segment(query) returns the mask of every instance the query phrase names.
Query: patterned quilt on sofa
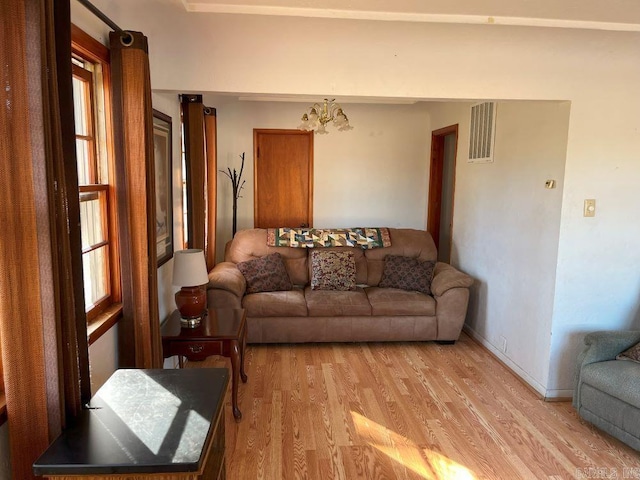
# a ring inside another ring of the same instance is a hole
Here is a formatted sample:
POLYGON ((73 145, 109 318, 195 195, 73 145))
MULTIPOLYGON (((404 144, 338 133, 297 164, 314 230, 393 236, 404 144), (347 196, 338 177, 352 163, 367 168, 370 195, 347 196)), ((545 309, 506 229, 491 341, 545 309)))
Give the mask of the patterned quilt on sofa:
POLYGON ((391 243, 388 228, 349 228, 327 229, 301 228, 269 228, 267 234, 267 246, 302 248, 332 247, 345 246, 366 249, 389 247, 391 243))

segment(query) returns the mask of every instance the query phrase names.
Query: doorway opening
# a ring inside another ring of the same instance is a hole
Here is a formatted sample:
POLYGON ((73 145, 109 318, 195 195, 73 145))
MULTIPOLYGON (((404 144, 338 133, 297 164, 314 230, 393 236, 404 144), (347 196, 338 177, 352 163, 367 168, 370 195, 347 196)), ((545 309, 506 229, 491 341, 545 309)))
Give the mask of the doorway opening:
POLYGON ((458 136, 458 124, 432 131, 429 189, 427 229, 431 234, 438 250, 438 261, 449 263, 451 258, 455 183, 455 172, 458 136))

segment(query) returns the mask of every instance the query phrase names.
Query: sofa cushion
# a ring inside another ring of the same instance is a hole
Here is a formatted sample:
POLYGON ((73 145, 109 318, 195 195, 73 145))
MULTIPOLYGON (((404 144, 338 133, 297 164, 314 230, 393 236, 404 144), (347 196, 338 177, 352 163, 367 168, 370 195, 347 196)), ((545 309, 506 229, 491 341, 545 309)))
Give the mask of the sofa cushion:
POLYGON ((351 291, 356 289, 356 271, 354 254, 350 251, 324 250, 315 250, 311 252, 311 288, 314 290, 332 290, 351 291))
POLYGON ((247 317, 292 317, 307 316, 307 306, 303 290, 298 287, 288 291, 264 292, 245 295, 242 302, 242 306, 246 311, 247 317))
POLYGON ((392 255, 388 255, 385 257, 383 274, 378 286, 385 288, 393 288, 405 290, 422 292, 430 296, 431 292, 431 283, 435 266, 435 261, 422 261, 416 258, 392 255))
POLYGON ((236 264, 238 268, 245 278, 247 283, 247 293, 253 293, 291 290, 292 284, 279 253, 273 253, 262 257, 236 264))
POLYGON ((619 360, 628 360, 640 363, 640 342, 619 354, 616 358, 619 360))
POLYGON ((415 291, 407 291, 398 289, 374 287, 370 287, 365 289, 372 311, 372 316, 435 316, 436 308, 436 302, 432 297, 423 293, 415 291))
POLYGON ((434 242, 429 232, 421 230, 407 229, 401 229, 389 228, 391 243, 391 247, 364 250, 364 254, 367 260, 367 273, 368 277, 366 283, 370 286, 378 286, 381 279, 384 266, 384 260, 387 255, 396 255, 434 261, 437 259, 437 250, 434 242))
POLYGON ((582 367, 580 375, 582 382, 621 400, 640 409, 640 391, 637 387, 640 383, 640 365, 634 362, 624 362, 613 360, 594 363, 582 367))
MULTIPOLYGON (((333 251, 340 252, 352 252, 355 260, 356 274, 356 285, 362 285, 367 284, 367 261, 365 257, 363 249, 355 247, 326 247, 324 248, 309 249, 309 256, 311 256, 313 251, 318 251, 329 252, 333 251)), ((311 257, 309 259, 308 271, 309 285, 311 281, 311 257)))
POLYGON ((284 247, 271 247, 267 246, 267 229, 249 229, 247 230, 241 230, 236 233, 229 247, 225 252, 225 261, 229 261, 236 264, 265 256, 272 253, 279 253, 283 260, 288 274, 293 284, 298 285, 307 285, 309 281, 308 252, 304 249, 284 247))
POLYGON ((310 287, 305 288, 305 296, 308 312, 308 316, 312 317, 327 316, 371 316, 371 306, 368 300, 367 296, 362 288, 351 291, 314 290, 310 287))

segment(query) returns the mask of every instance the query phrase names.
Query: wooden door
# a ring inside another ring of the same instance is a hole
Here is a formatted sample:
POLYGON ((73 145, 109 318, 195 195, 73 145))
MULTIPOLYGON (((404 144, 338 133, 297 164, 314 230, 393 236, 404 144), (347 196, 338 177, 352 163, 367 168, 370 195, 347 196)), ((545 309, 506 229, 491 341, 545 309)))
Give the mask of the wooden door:
POLYGON ((254 129, 254 227, 259 228, 298 227, 312 225, 313 186, 313 132, 294 130, 274 130, 254 129))
POLYGON ((438 250, 438 261, 450 262, 452 235, 453 203, 455 183, 455 163, 457 144, 458 124, 432 131, 431 154, 431 164, 430 168, 428 210, 427 229, 431 234, 438 250), (453 143, 453 151, 446 155, 445 142, 448 136, 453 143))

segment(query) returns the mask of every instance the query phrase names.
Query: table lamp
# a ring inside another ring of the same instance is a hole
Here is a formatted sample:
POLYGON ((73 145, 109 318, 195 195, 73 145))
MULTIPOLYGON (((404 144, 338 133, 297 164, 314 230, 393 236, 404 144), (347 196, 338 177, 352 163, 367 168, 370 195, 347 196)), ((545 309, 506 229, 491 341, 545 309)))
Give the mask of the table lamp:
POLYGON ((206 311, 206 290, 202 287, 208 283, 208 274, 203 250, 199 249, 186 249, 175 252, 174 256, 173 271, 173 278, 172 282, 174 286, 180 286, 181 288, 175 295, 175 299, 177 307, 181 315, 181 322, 182 326, 197 327, 206 311))

